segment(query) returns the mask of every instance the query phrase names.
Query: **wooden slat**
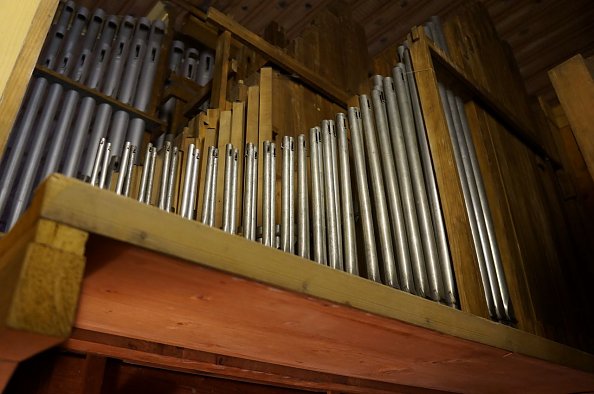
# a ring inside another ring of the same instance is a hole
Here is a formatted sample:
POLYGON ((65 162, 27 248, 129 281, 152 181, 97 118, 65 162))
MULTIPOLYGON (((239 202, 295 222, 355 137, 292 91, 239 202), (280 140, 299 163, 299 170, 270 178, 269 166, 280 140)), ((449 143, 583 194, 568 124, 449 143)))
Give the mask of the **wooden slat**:
POLYGON ((225 31, 220 34, 217 42, 217 46, 215 54, 215 60, 213 80, 210 107, 224 110, 226 101, 229 66, 229 59, 231 43, 231 32, 225 31))
POLYGON ((266 363, 248 359, 168 345, 156 342, 152 342, 78 329, 74 329, 71 338, 66 341, 63 347, 67 350, 78 353, 97 354, 125 360, 141 365, 195 374, 201 372, 213 376, 242 381, 285 387, 293 389, 320 390, 336 389, 342 392, 368 394, 417 393, 437 394, 442 391, 410 387, 314 371, 266 363))
POLYGON ((529 286, 527 281, 524 263, 520 250, 520 246, 510 210, 511 201, 506 193, 502 174, 483 114, 482 109, 475 104, 471 102, 466 105, 466 112, 483 179, 499 247, 516 319, 518 320, 518 328, 533 333, 543 335, 542 330, 538 327, 529 286))
POLYGON ((236 222, 237 226, 242 226, 243 190, 243 178, 244 156, 245 134, 245 102, 233 102, 232 107, 231 142, 238 151, 238 162, 237 177, 238 177, 237 188, 236 222))
POLYGON ((17 116, 18 111, 25 94, 31 74, 43 44, 54 13, 58 4, 58 0, 33 0, 25 3, 13 2, 2 2, 0 9, 0 46, 2 53, 0 57, 0 114, 0 155, 3 154, 9 133, 17 116))
POLYGON ((219 155, 217 173, 216 207, 215 212, 215 228, 222 228, 223 203, 224 187, 225 162, 226 158, 226 144, 231 142, 231 133, 232 111, 220 111, 220 116, 219 120, 217 144, 219 155))
POLYGON ((567 61, 549 71, 549 76, 565 113, 568 119, 591 176, 594 179, 594 126, 592 110, 594 107, 594 81, 581 55, 577 55, 567 61))
POLYGON ((222 29, 228 31, 240 42, 253 48, 276 65, 289 73, 293 73, 299 76, 304 84, 306 84, 343 107, 345 107, 350 96, 338 87, 329 83, 297 61, 286 54, 280 49, 267 42, 262 38, 227 17, 219 11, 211 7, 207 15, 207 20, 222 29))

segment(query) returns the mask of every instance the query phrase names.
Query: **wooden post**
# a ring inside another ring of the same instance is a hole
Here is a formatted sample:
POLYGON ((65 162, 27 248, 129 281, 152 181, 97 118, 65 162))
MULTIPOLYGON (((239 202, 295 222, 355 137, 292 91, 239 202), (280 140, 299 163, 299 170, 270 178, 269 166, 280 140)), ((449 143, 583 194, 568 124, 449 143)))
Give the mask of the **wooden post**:
POLYGON ((217 46, 215 56, 215 65, 210 106, 212 108, 225 109, 226 96, 229 65, 229 61, 231 41, 231 33, 225 30, 219 37, 217 41, 217 46))

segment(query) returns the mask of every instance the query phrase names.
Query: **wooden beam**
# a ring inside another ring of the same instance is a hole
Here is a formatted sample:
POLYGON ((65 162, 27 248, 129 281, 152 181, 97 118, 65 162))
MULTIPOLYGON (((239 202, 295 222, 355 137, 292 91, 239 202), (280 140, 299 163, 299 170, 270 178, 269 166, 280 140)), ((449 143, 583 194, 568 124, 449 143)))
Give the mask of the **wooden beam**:
POLYGON ((586 65, 582 56, 578 54, 565 62, 549 71, 549 77, 552 83, 561 105, 568 118, 572 130, 585 161, 591 177, 594 179, 594 117, 593 113, 594 103, 594 81, 592 75, 586 65))
POLYGON ((348 100, 350 96, 342 89, 327 81, 296 60, 285 53, 279 48, 269 43, 261 37, 232 20, 219 11, 211 7, 207 14, 207 21, 224 31, 228 31, 240 42, 252 48, 283 70, 300 78, 303 83, 344 108, 346 108, 348 100))
POLYGON ((79 329, 74 329, 71 337, 63 344, 63 349, 78 353, 85 353, 89 356, 115 358, 141 365, 182 372, 205 373, 212 376, 254 383, 261 383, 297 389, 318 390, 334 389, 342 392, 367 394, 408 393, 418 393, 437 394, 443 391, 412 387, 344 376, 267 363, 244 358, 232 357, 211 352, 194 350, 160 343, 79 329))
MULTIPOLYGON (((34 196, 41 217, 60 222, 83 231, 87 230, 180 259, 284 289, 363 311, 362 320, 367 313, 389 318, 376 323, 380 326, 389 321, 416 327, 417 333, 437 335, 434 340, 445 337, 456 339, 455 344, 474 343, 483 351, 500 350, 499 356, 511 360, 522 355, 532 358, 530 362, 535 362, 539 359, 594 373, 594 356, 528 333, 454 309, 351 275, 264 246, 179 217, 104 190, 100 190, 82 182, 59 175, 51 175, 34 196)), ((440 347, 433 343, 431 347, 432 354, 440 347)), ((402 377, 397 372, 386 375, 402 377)), ((332 336, 342 337, 337 330, 332 336)))
POLYGON ((52 21, 53 16, 58 4, 58 0, 32 0, 25 3, 15 2, 2 2, 0 9, 0 41, 2 49, 2 56, 0 56, 0 114, 0 155, 2 155, 7 141, 26 91, 31 75, 52 21))
POLYGON ((210 107, 224 110, 226 101, 229 66, 229 61, 231 41, 231 33, 225 30, 218 38, 215 56, 215 60, 213 80, 211 98, 210 107))

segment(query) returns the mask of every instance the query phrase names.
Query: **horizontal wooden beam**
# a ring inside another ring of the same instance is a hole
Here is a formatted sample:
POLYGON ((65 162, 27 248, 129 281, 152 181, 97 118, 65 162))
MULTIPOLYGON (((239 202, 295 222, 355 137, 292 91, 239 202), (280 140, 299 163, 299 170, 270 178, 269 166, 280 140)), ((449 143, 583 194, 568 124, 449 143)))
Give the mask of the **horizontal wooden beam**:
POLYGON ((82 83, 75 81, 44 66, 36 65, 33 75, 36 77, 46 78, 51 83, 58 83, 66 89, 74 90, 78 92, 81 96, 85 96, 94 98, 98 104, 109 104, 116 110, 124 111, 132 117, 141 119, 145 121, 147 130, 152 130, 164 129, 165 123, 159 119, 130 105, 124 103, 112 97, 106 95, 95 89, 92 89, 82 83))
MULTIPOLYGON (((351 376, 415 386, 417 382, 427 388, 427 376, 434 376, 433 388, 462 390, 470 384, 485 385, 485 370, 499 369, 507 374, 498 384, 506 385, 522 381, 534 388, 577 386, 563 391, 577 391, 594 387, 594 356, 555 342, 402 292, 244 239, 158 209, 66 177, 53 174, 42 186, 35 198, 41 217, 157 252, 145 254, 139 259, 129 259, 137 282, 138 267, 172 266, 157 275, 159 285, 167 276, 173 278, 165 294, 173 294, 172 289, 207 276, 213 279, 194 288, 187 305, 170 304, 182 314, 175 318, 163 309, 164 318, 170 322, 169 328, 159 331, 147 330, 146 322, 138 321, 138 335, 157 335, 154 339, 195 348, 214 346, 232 356, 250 356, 263 361, 328 372, 342 373, 345 357, 353 357, 351 376), (259 318, 256 327, 260 334, 241 329, 243 322, 232 322, 225 306, 210 301, 233 295, 227 307, 242 310, 251 305, 257 306, 252 316, 257 316, 258 307, 269 305, 273 313, 259 318), (209 326, 205 321, 205 309, 188 325, 182 322, 197 311, 188 305, 208 305, 226 316, 219 323, 234 329, 227 331, 216 322, 209 326), (291 309, 294 317, 282 322, 275 321, 280 305, 291 309), (272 333, 283 337, 282 346, 265 346, 272 333), (213 342, 204 342, 205 335, 196 335, 196 324, 204 328, 213 342), (306 349, 301 360, 285 346, 306 349), (240 338, 249 338, 245 344, 228 345, 240 338), (344 326, 357 325, 349 335, 345 334, 344 326), (206 304, 191 302, 192 297, 205 300, 206 304), (323 321, 338 314, 339 321, 323 321), (159 263, 145 265, 150 259, 157 259, 159 263), (184 341, 199 338, 192 346, 184 341), (310 329, 295 332, 296 326, 310 329), (282 292, 274 289, 284 289, 298 294, 282 292), (367 360, 359 365, 355 359, 367 360), (444 370, 448 378, 442 381, 444 370)), ((86 318, 111 330, 122 321, 130 325, 129 310, 120 311, 122 318, 94 313, 86 318)), ((89 300, 96 300, 105 311, 113 310, 104 303, 116 295, 112 292, 100 292, 89 300)), ((152 285, 134 293, 129 308, 138 308, 137 297, 149 296, 154 289, 152 285)), ((156 316, 150 308, 139 316, 156 316)), ((122 262, 112 266, 122 268, 122 262)))
POLYGON ((345 108, 350 97, 344 90, 324 79, 295 59, 288 55, 281 49, 269 43, 261 37, 229 18, 219 11, 211 7, 207 14, 207 21, 224 31, 229 31, 237 41, 253 49, 279 68, 300 79, 302 83, 308 86, 318 93, 345 108))
POLYGON ((201 373, 213 376, 255 383, 263 383, 290 388, 326 391, 327 390, 336 390, 340 392, 374 394, 403 393, 418 393, 437 394, 443 391, 419 388, 362 379, 355 379, 350 377, 267 363, 243 358, 231 357, 211 352, 200 351, 156 342, 79 329, 74 329, 72 336, 61 346, 64 350, 119 359, 137 364, 184 372, 201 373))

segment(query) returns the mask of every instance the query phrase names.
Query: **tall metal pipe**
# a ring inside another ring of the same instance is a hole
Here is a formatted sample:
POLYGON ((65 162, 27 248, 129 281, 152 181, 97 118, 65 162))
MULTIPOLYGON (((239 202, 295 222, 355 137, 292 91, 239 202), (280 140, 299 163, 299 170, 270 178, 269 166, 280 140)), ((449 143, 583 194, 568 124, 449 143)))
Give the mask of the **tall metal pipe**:
MULTIPOLYGON (((47 144, 48 146, 45 161, 39 179, 43 180, 52 173, 57 171, 65 146, 66 138, 70 129, 79 102, 80 96, 79 92, 75 90, 68 90, 65 96, 60 111, 59 117, 55 124, 52 138, 47 144)), ((72 72, 71 79, 78 82, 82 82, 86 79, 92 63, 92 51, 106 16, 105 12, 98 8, 94 13, 88 26, 80 53, 76 62, 76 66, 72 72)), ((117 23, 112 24, 108 22, 100 36, 106 35, 106 39, 112 40, 117 27, 117 23)), ((101 159, 100 155, 97 159, 101 159)))
MULTIPOLYGON (((30 139, 27 155, 27 160, 21 163, 21 175, 14 194, 12 206, 7 219, 7 228, 11 228, 28 205, 30 195, 35 184, 35 178, 42 156, 42 151, 45 146, 51 130, 52 124, 62 97, 64 87, 58 83, 52 83, 49 88, 45 100, 46 104, 40 111, 39 117, 35 125, 36 133, 34 137, 30 139)), ((81 6, 74 16, 74 20, 63 41, 61 53, 57 60, 56 68, 57 74, 68 75, 76 62, 76 52, 81 33, 86 24, 89 14, 89 10, 81 6)))
POLYGON ((425 263, 423 249, 417 216, 417 211, 415 198, 412 183, 408 157, 401 118, 401 114, 398 107, 394 83, 392 77, 386 77, 383 82, 384 84, 384 93, 386 101, 386 110, 389 123, 391 138, 391 142, 394 155, 403 210, 409 245, 409 249, 414 275, 414 288, 410 288, 411 293, 416 293, 417 282, 422 278, 427 278, 422 274, 425 270, 425 263))
MULTIPOLYGON (((456 105, 459 115, 461 121, 463 141, 466 145, 469 155, 470 162, 473 174, 476 181, 477 190, 479 199, 484 215, 487 234, 493 257, 494 268, 501 297, 505 316, 508 321, 514 321, 514 315, 501 257, 496 237, 494 226, 482 177, 478 160, 467 119, 464 104, 460 97, 455 97, 456 105)), ((445 40, 442 36, 443 44, 445 44, 445 40)))
POLYGON ((244 184, 243 190, 244 194, 243 203, 243 221, 242 219, 244 237, 250 240, 255 240, 255 227, 253 223, 253 217, 256 217, 252 213, 254 210, 255 201, 254 196, 255 194, 253 190, 256 185, 253 181, 254 177, 254 173, 256 170, 254 167, 254 161, 256 151, 253 143, 247 143, 245 147, 244 184))
POLYGON ((332 180, 334 185, 334 197, 336 216, 336 224, 338 247, 338 255, 339 269, 344 270, 343 244, 342 233, 342 220, 339 179, 338 170, 337 147, 337 142, 336 125, 334 120, 329 120, 330 137, 331 159, 332 180))
POLYGON ((358 275, 358 264, 354 218, 349 159, 349 150, 347 136, 347 120, 344 113, 338 113, 336 116, 336 130, 338 143, 337 150, 340 179, 340 198, 342 206, 342 219, 344 239, 344 267, 347 272, 354 275, 358 275))
MULTIPOLYGON (((68 176, 75 176, 81 159, 85 170, 82 172, 88 177, 90 164, 93 160, 93 150, 87 148, 86 156, 81 158, 84 146, 83 141, 86 136, 95 112, 93 127, 87 139, 86 147, 95 146, 101 138, 105 137, 111 113, 111 106, 105 103, 98 106, 95 113, 96 101, 91 97, 85 97, 80 104, 78 115, 71 133, 71 141, 64 158, 61 172, 68 176)), ((129 15, 122 19, 114 44, 101 41, 103 43, 95 57, 95 61, 98 67, 94 67, 90 75, 87 84, 90 88, 97 89, 101 88, 102 93, 114 98, 120 81, 131 37, 134 31, 135 19, 129 15), (109 59, 109 67, 107 64, 109 59)), ((114 155, 121 153, 112 149, 114 155)), ((112 25, 108 19, 107 27, 112 25)))
MULTIPOLYGON (((147 111, 151 100, 153 89, 154 80, 159 60, 162 41, 165 34, 165 26, 162 21, 158 20, 153 23, 148 41, 147 47, 142 65, 142 69, 139 78, 137 87, 134 98, 134 107, 142 111, 147 111)), ((138 118, 132 118, 130 124, 126 138, 134 144, 140 144, 145 130, 145 120, 138 118)))
POLYGON ((325 232, 323 212, 322 188, 323 188, 320 176, 320 159, 318 146, 319 142, 319 128, 315 127, 310 129, 310 151, 311 171, 312 193, 312 211, 313 255, 314 261, 322 264, 326 264, 326 257, 323 245, 324 239, 326 235, 325 232))
MULTIPOLYGON (((405 74, 403 74, 407 83, 413 111, 421 156, 430 205, 435 237, 435 241, 437 252, 443 275, 444 284, 446 291, 445 297, 448 305, 456 305, 456 292, 448 241, 441 206, 438 189, 436 183, 431 155, 427 138, 427 134, 413 71, 413 67, 412 62, 408 48, 403 47, 402 52, 405 74)), ((434 261, 433 256, 425 250, 425 255, 429 261, 434 261)))
MULTIPOLYGON (((11 132, 14 136, 10 142, 10 150, 6 151, 2 159, 3 163, 2 167, 3 171, 0 178, 0 215, 4 211, 9 200, 21 161, 27 147, 39 109, 40 109, 47 90, 48 82, 47 78, 36 78, 32 84, 28 87, 28 100, 20 118, 11 132)), ((56 24, 52 28, 52 32, 48 41, 46 41, 45 48, 43 56, 39 59, 39 63, 50 69, 55 69, 60 48, 66 35, 69 21, 74 13, 76 8, 75 3, 69 0, 64 6, 56 24)), ((5 226, 4 230, 6 230, 11 226, 5 226)))
POLYGON ((231 215, 232 206, 236 201, 232 201, 233 175, 234 149, 232 144, 226 144, 225 149, 224 175, 223 186, 223 231, 230 233, 232 233, 231 219, 230 215, 231 215))
MULTIPOLYGON (((384 181, 389 210, 391 227, 395 242, 396 260, 398 269, 400 289, 409 292, 414 292, 414 284, 413 273, 410 261, 410 255, 408 245, 408 239, 398 183, 388 127, 388 123, 385 108, 385 101, 383 92, 374 88, 371 93, 379 145, 381 158, 383 169, 384 181)), ((439 296, 434 299, 439 300, 439 296)))
POLYGON ((263 148, 263 176, 262 207, 262 243, 266 246, 273 246, 271 242, 273 231, 272 221, 270 220, 272 208, 271 195, 270 191, 272 187, 270 174, 272 165, 271 150, 271 141, 264 141, 262 146, 263 148))
POLYGON ((355 107, 349 107, 348 112, 348 117, 351 133, 356 185, 362 225, 362 231, 364 250, 368 279, 381 283, 376 245, 371 203, 368 187, 366 164, 362 133, 361 114, 359 108, 355 107))
POLYGON ((212 227, 214 224, 214 217, 215 213, 214 210, 216 205, 215 203, 217 176, 218 153, 218 149, 212 145, 208 149, 207 166, 206 171, 204 192, 201 222, 212 227))
POLYGON ((462 159, 462 155, 458 141, 452 114, 449 108, 449 99, 445 88, 441 82, 438 82, 438 89, 446 117, 446 121, 452 143, 454 158, 460 181, 463 194, 465 207, 468 215, 470 228, 477 257, 478 265, 486 301, 489 312, 492 317, 501 318, 501 302, 497 300, 496 294, 497 289, 493 287, 493 281, 489 279, 487 258, 488 254, 484 252, 480 231, 475 214, 477 208, 473 203, 468 180, 466 176, 466 170, 462 159))
POLYGON ((187 207, 187 218, 191 220, 195 220, 196 204, 196 199, 198 191, 198 181, 199 173, 200 155, 200 151, 197 147, 194 151, 193 161, 194 160, 191 176, 189 199, 187 207))
POLYGON ((281 226, 280 231, 281 249, 286 252, 290 253, 294 252, 294 166, 294 142, 293 137, 288 136, 284 136, 282 144, 282 154, 281 205, 281 226))
POLYGON ((371 104, 366 95, 360 95, 359 99, 361 111, 365 142, 365 148, 369 161, 369 165, 374 202, 380 245, 379 247, 382 255, 383 271, 385 284, 399 289, 398 279, 396 273, 396 263, 394 257, 392 239, 385 193, 385 189, 380 161, 380 155, 373 118, 371 104))
POLYGON ((323 153, 322 157, 324 165, 323 179, 323 183, 325 187, 325 199, 327 231, 327 239, 328 265, 332 268, 337 269, 341 269, 341 264, 339 252, 337 214, 335 196, 336 198, 335 187, 335 183, 333 178, 335 163, 332 163, 331 130, 328 120, 323 120, 321 133, 323 153))
MULTIPOLYGON (((403 65, 399 65, 393 69, 393 75, 397 96, 397 102, 400 112, 403 129, 404 137, 412 181, 413 190, 417 208, 418 220, 424 252, 425 261, 431 260, 434 261, 438 258, 431 214, 431 210, 426 187, 416 131, 410 98, 404 75, 404 69, 403 65)), ((417 295, 424 297, 429 296, 429 288, 426 276, 421 275, 422 267, 418 266, 414 268, 419 272, 415 276, 415 286, 417 295)))
POLYGON ((297 254, 302 257, 310 259, 310 232, 309 209, 308 195, 306 151, 306 139, 304 134, 300 134, 297 138, 297 197, 297 254))

